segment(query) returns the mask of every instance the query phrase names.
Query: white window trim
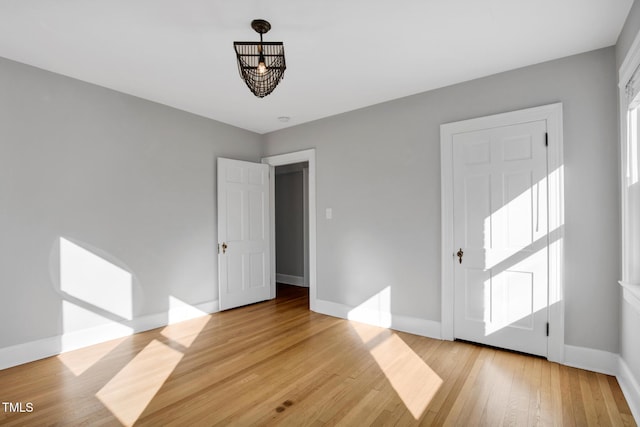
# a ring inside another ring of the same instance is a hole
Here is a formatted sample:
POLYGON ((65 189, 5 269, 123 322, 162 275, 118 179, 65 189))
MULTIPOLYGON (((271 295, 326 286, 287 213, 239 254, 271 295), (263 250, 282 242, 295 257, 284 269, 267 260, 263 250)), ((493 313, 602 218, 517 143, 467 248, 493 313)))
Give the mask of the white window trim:
POLYGON ((620 157, 619 161, 620 179, 620 201, 621 227, 620 231, 621 243, 621 279, 619 282, 623 289, 623 296, 626 301, 633 306, 636 310, 640 311, 640 283, 633 283, 629 281, 629 272, 631 267, 628 263, 629 258, 628 251, 629 219, 630 213, 628 209, 629 192, 627 191, 625 171, 627 163, 628 113, 629 100, 627 94, 627 84, 637 72, 640 65, 640 33, 637 34, 619 70, 618 87, 619 87, 620 147, 620 157))

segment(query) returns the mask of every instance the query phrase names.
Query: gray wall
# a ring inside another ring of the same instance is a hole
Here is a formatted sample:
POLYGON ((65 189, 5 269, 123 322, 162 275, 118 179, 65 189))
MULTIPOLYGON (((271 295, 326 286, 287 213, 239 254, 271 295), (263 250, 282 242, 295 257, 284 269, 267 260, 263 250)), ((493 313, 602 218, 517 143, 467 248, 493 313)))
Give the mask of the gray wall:
MULTIPOLYGON (((640 324, 640 313, 630 304, 623 299, 621 303, 622 305, 620 336, 621 345, 620 354, 634 375, 637 381, 640 381, 640 335, 638 335, 638 327, 640 324)), ((634 1, 634 3, 619 37, 616 47, 616 60, 618 67, 622 64, 635 38, 640 30, 640 3, 634 1)), ((635 236, 637 240, 640 236, 635 236)))
POLYGON ((617 187, 617 102, 615 49, 611 47, 499 74, 374 106, 276 132, 266 135, 266 154, 271 155, 313 147, 317 149, 317 262, 318 298, 355 307, 388 286, 391 292, 391 310, 393 314, 440 321, 440 228, 440 124, 557 102, 564 104, 565 182, 565 262, 566 344, 617 352, 619 348, 618 330, 619 292, 617 288, 619 251, 617 187), (324 211, 333 207, 333 220, 324 219, 324 211))
POLYGON ((59 239, 64 237, 133 275, 133 317, 167 312, 169 295, 193 305, 218 299, 217 285, 215 165, 218 156, 257 161, 262 157, 259 135, 126 95, 0 58, 0 252, 0 348, 62 334, 59 239))
POLYGON ((303 174, 302 169, 285 173, 276 173, 275 192, 276 260, 276 273, 300 277, 304 277, 304 235, 303 174))

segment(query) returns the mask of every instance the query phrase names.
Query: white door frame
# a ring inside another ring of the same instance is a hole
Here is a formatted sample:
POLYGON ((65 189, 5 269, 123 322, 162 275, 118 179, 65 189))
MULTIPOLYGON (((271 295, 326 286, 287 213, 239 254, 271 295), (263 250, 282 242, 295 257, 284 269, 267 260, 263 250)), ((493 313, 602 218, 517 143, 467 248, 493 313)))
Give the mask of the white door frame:
POLYGON ((453 152, 452 141, 455 134, 542 120, 546 120, 549 145, 547 155, 548 184, 549 246, 549 330, 547 358, 551 361, 562 363, 564 359, 563 245, 564 227, 563 140, 562 103, 548 105, 441 125, 441 162, 442 252, 441 256, 442 268, 442 294, 441 335, 444 340, 454 340, 454 256, 455 258, 453 215, 453 152))
POLYGON ((262 158, 262 163, 270 165, 270 176, 273 178, 270 180, 271 248, 271 282, 272 298, 275 297, 276 270, 275 265, 275 191, 274 167, 280 166, 308 161, 308 223, 309 235, 308 240, 309 286, 309 291, 310 309, 316 312, 316 298, 317 294, 316 285, 316 174, 315 149, 308 149, 300 151, 271 156, 262 158))

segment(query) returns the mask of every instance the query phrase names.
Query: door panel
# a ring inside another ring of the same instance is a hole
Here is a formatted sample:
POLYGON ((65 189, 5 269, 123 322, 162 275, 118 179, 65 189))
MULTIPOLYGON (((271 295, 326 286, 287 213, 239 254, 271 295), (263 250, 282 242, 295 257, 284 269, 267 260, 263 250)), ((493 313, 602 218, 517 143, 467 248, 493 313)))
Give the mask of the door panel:
POLYGON ((223 310, 270 299, 271 291, 269 253, 269 165, 219 158, 218 163, 218 205, 219 277, 220 308, 223 310))
POLYGON ((473 209, 465 209, 466 218, 463 224, 465 235, 464 246, 472 248, 484 248, 485 237, 487 233, 486 227, 491 225, 486 222, 486 218, 490 217, 491 213, 491 183, 490 176, 486 175, 479 176, 471 176, 465 177, 464 188, 464 202, 465 206, 473 206, 473 209))
POLYGON ((453 158, 454 238, 457 247, 463 251, 462 264, 456 259, 454 277, 454 336, 458 338, 540 355, 547 355, 546 327, 548 302, 546 152, 545 141, 546 121, 532 122, 453 135, 453 158))

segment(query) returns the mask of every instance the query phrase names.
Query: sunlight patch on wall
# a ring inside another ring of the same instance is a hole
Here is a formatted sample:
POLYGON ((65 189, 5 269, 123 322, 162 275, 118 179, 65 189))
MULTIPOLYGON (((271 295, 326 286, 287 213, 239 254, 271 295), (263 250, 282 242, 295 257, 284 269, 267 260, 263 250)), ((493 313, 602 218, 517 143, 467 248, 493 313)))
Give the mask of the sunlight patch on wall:
POLYGON ((353 322, 352 326, 365 344, 371 344, 370 353, 386 377, 389 382, 413 417, 417 420, 423 415, 429 404, 443 383, 442 379, 393 331, 380 331, 380 328, 353 322))
POLYGON ((391 291, 389 286, 388 286, 361 304, 349 311, 347 318, 350 320, 358 321, 369 324, 387 328, 392 326, 391 303, 391 291))
POLYGON ((118 419, 124 426, 130 426, 134 424, 171 374, 182 358, 183 354, 154 339, 95 395, 118 419))
POLYGON ((132 320, 132 274, 97 255, 63 238, 60 238, 60 280, 61 290, 73 297, 127 320, 132 320))
POLYGON ((132 328, 110 320, 94 312, 67 301, 62 300, 63 332, 61 339, 61 352, 67 352, 91 345, 103 343, 82 353, 83 357, 77 357, 73 355, 62 354, 57 357, 76 375, 80 375, 110 351, 117 346, 120 341, 104 342, 133 334, 132 328))
POLYGON ((207 313, 202 311, 195 307, 173 296, 169 296, 169 315, 168 324, 172 324, 199 317, 207 315, 207 313))
MULTIPOLYGON (((66 351, 78 348, 73 341, 74 335, 86 334, 88 330, 91 330, 93 335, 98 335, 94 339, 102 341, 127 335, 130 335, 133 331, 131 327, 121 324, 99 314, 87 308, 80 306, 69 301, 62 300, 63 332, 63 351, 66 351)), ((79 342, 76 344, 80 345, 83 343, 79 342)))
POLYGON ((185 347, 190 347, 211 317, 206 313, 172 296, 169 296, 169 325, 162 330, 161 334, 185 347))

